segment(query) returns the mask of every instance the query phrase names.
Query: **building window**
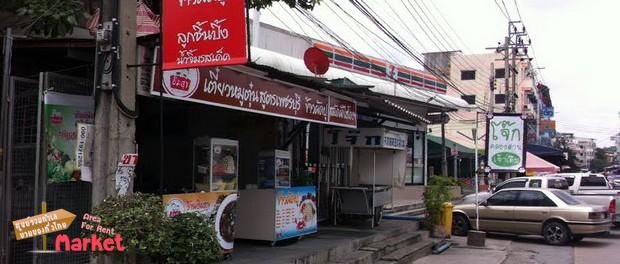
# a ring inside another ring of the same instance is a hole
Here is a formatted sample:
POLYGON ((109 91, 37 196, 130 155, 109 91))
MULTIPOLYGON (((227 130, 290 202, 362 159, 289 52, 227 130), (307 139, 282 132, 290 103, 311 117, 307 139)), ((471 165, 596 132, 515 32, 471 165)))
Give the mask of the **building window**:
POLYGON ((505 94, 495 94, 495 103, 498 104, 505 104, 506 102, 505 98, 505 94))
POLYGON ((460 97, 469 104, 472 105, 476 104, 476 95, 464 95, 460 97))
POLYGON ((496 79, 505 78, 505 69, 503 68, 498 68, 500 69, 495 69, 495 77, 496 79))
POLYGON ((461 72, 461 80, 475 80, 475 70, 464 70, 462 71, 461 72))

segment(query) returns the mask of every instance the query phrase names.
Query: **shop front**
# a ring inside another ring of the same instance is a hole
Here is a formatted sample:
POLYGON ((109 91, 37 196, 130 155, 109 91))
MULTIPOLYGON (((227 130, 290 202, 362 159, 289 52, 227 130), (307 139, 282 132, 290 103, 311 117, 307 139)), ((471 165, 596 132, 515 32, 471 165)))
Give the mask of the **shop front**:
POLYGON ((372 227, 379 224, 381 220, 384 206, 392 203, 392 187, 399 184, 404 179, 407 155, 407 134, 381 127, 373 128, 346 129, 338 128, 326 129, 324 139, 324 145, 330 147, 341 147, 350 148, 351 154, 351 172, 350 177, 344 185, 332 187, 334 198, 333 212, 335 224, 339 216, 348 215, 353 215, 370 217, 372 227))
POLYGON ((232 252, 235 238, 276 242, 316 232, 318 208, 316 169, 308 165, 316 162, 311 160, 319 148, 315 139, 318 126, 325 125, 353 128, 357 126, 355 100, 332 93, 320 92, 306 87, 266 77, 266 73, 245 66, 235 67, 187 69, 162 72, 161 85, 154 85, 150 95, 138 98, 141 115, 137 122, 137 139, 142 162, 136 170, 136 190, 162 193, 167 214, 171 216, 185 212, 198 212, 213 222, 220 245, 227 253, 232 252))

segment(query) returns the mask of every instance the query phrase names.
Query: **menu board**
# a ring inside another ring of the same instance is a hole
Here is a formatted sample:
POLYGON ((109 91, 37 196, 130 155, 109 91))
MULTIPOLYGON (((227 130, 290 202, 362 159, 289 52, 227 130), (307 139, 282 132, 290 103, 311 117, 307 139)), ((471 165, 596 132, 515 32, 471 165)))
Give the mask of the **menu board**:
POLYGON ((163 199, 165 214, 171 218, 183 213, 193 212, 202 215, 206 220, 211 222, 215 230, 218 242, 224 253, 231 253, 234 245, 234 227, 236 203, 238 198, 238 194, 233 192, 227 192, 209 193, 204 192, 200 193, 174 194, 167 195, 163 195, 163 199))
POLYGON ((316 194, 316 190, 315 186, 305 186, 289 188, 277 189, 276 198, 275 230, 276 232, 276 241, 301 236, 307 234, 313 233, 317 231, 317 217, 316 194))
POLYGON ((237 191, 238 171, 238 141, 225 139, 213 138, 211 141, 211 178, 210 189, 212 192, 231 191, 237 191))

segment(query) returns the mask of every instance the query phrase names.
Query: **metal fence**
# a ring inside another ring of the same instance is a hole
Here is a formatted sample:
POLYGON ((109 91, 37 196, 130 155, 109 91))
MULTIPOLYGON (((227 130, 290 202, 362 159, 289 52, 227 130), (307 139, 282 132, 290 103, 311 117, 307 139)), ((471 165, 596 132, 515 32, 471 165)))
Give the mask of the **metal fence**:
POLYGON ((8 176, 9 196, 5 205, 9 218, 8 226, 9 234, 9 263, 32 263, 33 259, 32 251, 34 245, 33 241, 29 239, 17 241, 10 221, 31 216, 35 210, 35 172, 37 161, 36 156, 38 127, 39 92, 38 81, 12 77, 10 82, 10 86, 12 98, 9 112, 11 120, 8 132, 11 136, 9 152, 11 162, 8 176))
MULTIPOLYGON (((8 188, 4 206, 8 236, 8 263, 22 264, 45 263, 88 263, 90 259, 88 253, 70 252, 47 254, 36 254, 32 251, 42 249, 41 238, 16 240, 11 221, 20 219, 40 213, 40 205, 44 198, 48 205, 48 211, 59 209, 64 209, 76 215, 78 219, 75 220, 69 229, 63 232, 71 237, 80 237, 80 217, 91 210, 92 186, 90 182, 73 181, 47 184, 47 172, 45 168, 46 152, 46 144, 44 129, 42 125, 42 91, 51 90, 55 92, 77 95, 92 95, 92 81, 53 73, 41 73, 39 81, 14 77, 10 78, 10 88, 11 100, 9 108, 9 125, 7 133, 11 136, 8 150, 10 165, 5 175, 6 184, 8 188)), ((55 234, 51 234, 47 249, 53 249, 55 234)))

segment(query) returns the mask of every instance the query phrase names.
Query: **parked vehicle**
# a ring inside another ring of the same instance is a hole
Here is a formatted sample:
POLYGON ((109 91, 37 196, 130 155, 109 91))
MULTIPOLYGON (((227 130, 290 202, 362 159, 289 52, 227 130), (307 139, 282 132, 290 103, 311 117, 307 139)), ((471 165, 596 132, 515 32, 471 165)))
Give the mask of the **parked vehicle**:
POLYGON ((560 173, 547 175, 547 177, 561 177, 565 178, 569 185, 569 189, 570 193, 583 202, 588 204, 606 206, 609 208, 614 225, 620 226, 620 191, 612 189, 605 176, 600 174, 588 173, 560 173))
MULTIPOLYGON (((501 183, 496 187, 491 189, 491 192, 479 192, 478 196, 478 202, 487 198, 492 194, 503 189, 512 188, 550 188, 557 189, 568 190, 568 184, 565 178, 561 177, 533 176, 529 177, 518 177, 509 179, 501 183)), ((475 194, 470 194, 463 197, 459 203, 471 203, 475 202, 475 194)))
POLYGON ((566 179, 569 185, 569 191, 572 193, 577 193, 583 191, 589 191, 587 192, 596 191, 599 193, 608 194, 616 194, 616 192, 610 191, 611 187, 605 176, 601 174, 589 173, 560 173, 556 174, 550 174, 545 176, 562 177, 566 179))
MULTIPOLYGON (((542 235, 546 242, 553 245, 562 245, 572 241, 578 241, 587 236, 595 236, 609 233, 611 222, 607 207, 585 204, 576 199, 564 190, 548 189, 518 188, 514 189, 504 189, 495 193, 479 204, 479 229, 484 231, 493 232, 510 233, 524 235, 542 235)), ((453 235, 465 235, 475 222, 475 203, 455 205, 453 212, 453 235)))
POLYGON ((608 175, 607 178, 608 182, 609 182, 613 189, 617 190, 620 189, 620 175, 608 175))

